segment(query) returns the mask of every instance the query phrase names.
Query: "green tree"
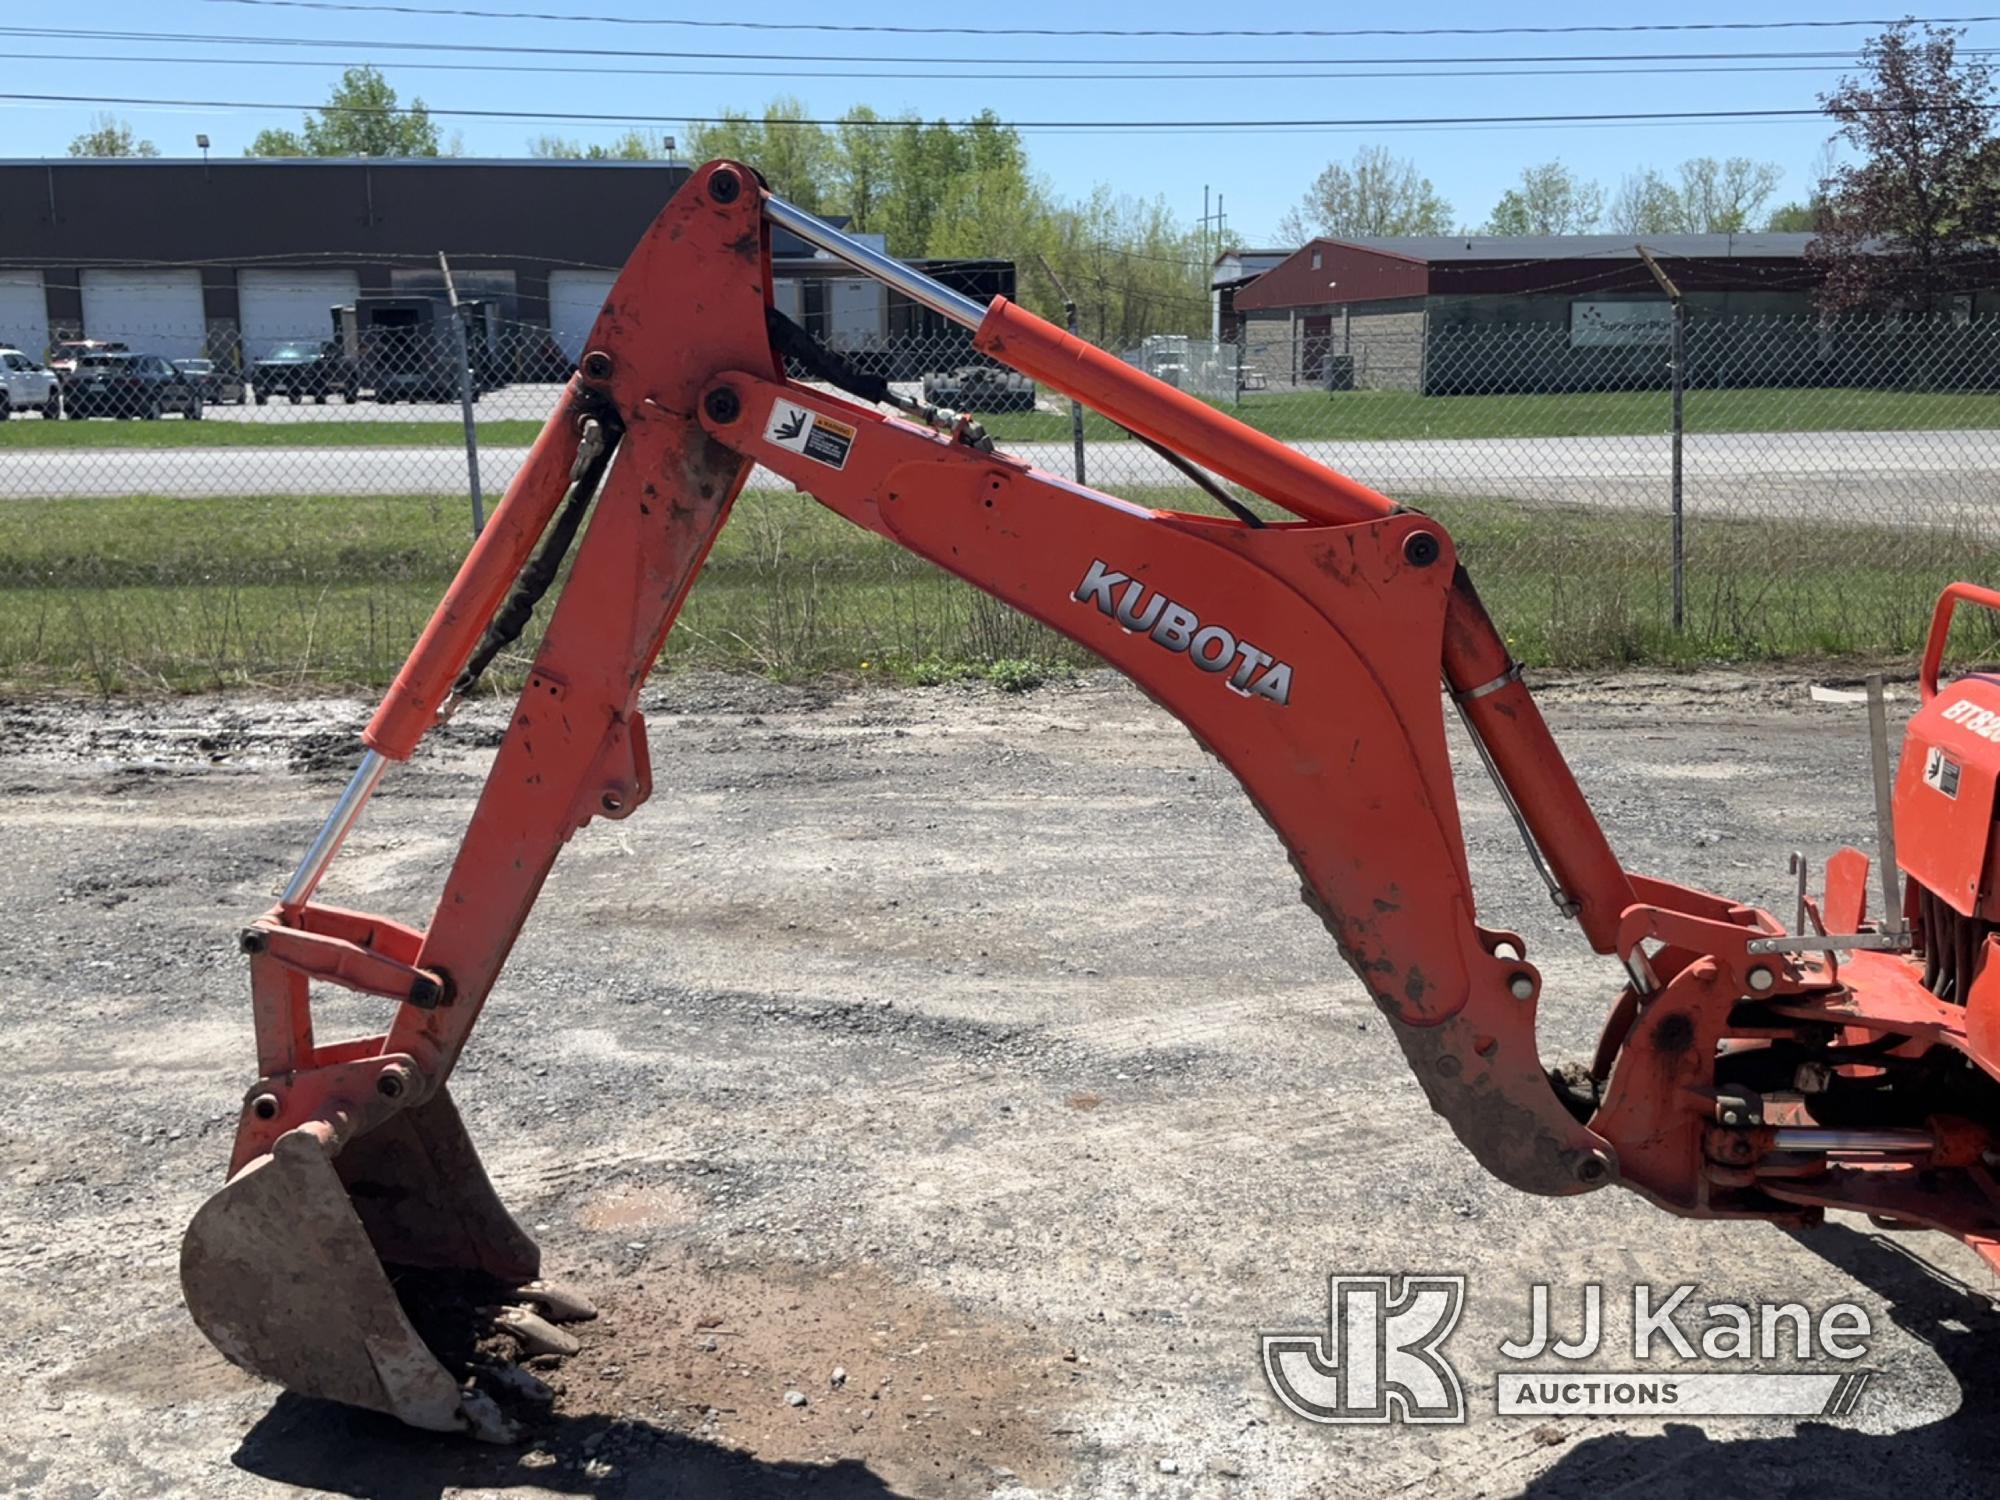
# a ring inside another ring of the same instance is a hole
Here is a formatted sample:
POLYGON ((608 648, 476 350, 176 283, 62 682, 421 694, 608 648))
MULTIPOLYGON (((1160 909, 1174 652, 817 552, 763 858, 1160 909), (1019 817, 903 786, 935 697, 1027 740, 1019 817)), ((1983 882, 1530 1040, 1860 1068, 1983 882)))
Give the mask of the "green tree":
POLYGON ((1742 157, 1723 159, 1702 156, 1680 164, 1677 181, 1670 181, 1650 166, 1624 179, 1607 215, 1610 231, 1622 234, 1735 233, 1749 229, 1783 177, 1778 165, 1742 157))
POLYGON ((1825 186, 1840 164, 1837 142, 1830 140, 1823 144, 1808 175, 1811 186, 1805 201, 1791 200, 1773 209, 1764 227, 1769 232, 1815 232, 1827 227, 1830 218, 1825 186))
POLYGON ((79 158, 150 158, 159 156, 157 148, 150 140, 138 138, 129 123, 112 115, 101 113, 92 117, 90 128, 73 139, 68 146, 68 155, 79 158))
POLYGON ((529 143, 529 156, 539 159, 636 160, 667 160, 674 156, 671 139, 656 131, 631 128, 608 143, 583 143, 575 139, 546 134, 535 137, 529 143))
POLYGON ((769 103, 760 118, 726 110, 721 123, 690 127, 687 150, 697 162, 724 156, 755 166, 776 194, 809 211, 821 212, 833 174, 835 143, 822 127, 804 123, 809 115, 803 102, 793 97, 780 97, 769 103))
POLYGON ((1822 187, 1828 214, 1807 254, 1825 271, 1817 301, 1828 313, 1860 308, 1942 313, 1952 297, 1991 283, 2000 233, 2000 139, 1993 130, 1993 112, 2000 99, 2000 79, 1991 60, 1977 53, 1958 54, 1959 29, 1926 27, 1920 35, 1904 21, 1864 45, 1864 76, 1846 79, 1822 101, 1854 159, 1827 172, 1822 187))
POLYGON ((275 158, 304 157, 312 154, 307 150, 303 137, 297 132, 284 129, 267 127, 259 132, 245 152, 245 156, 275 158))
POLYGON ((845 114, 836 128, 834 195, 858 232, 872 232, 876 230, 875 219, 890 188, 891 168, 890 137, 873 108, 859 104, 845 114))
POLYGON ((698 160, 727 155, 757 167, 780 195, 818 213, 847 216, 854 230, 884 235, 892 254, 905 257, 997 258, 1014 262, 1021 301, 1040 312, 1060 314, 1059 298, 1039 265, 1051 264, 1077 300, 1085 333, 1112 347, 1122 347, 1156 331, 1195 332, 1207 327, 1206 271, 1196 239, 1160 201, 1138 202, 1101 188, 1081 203, 1060 202, 1034 173, 1019 134, 988 110, 963 125, 908 116, 886 120, 864 105, 848 110, 832 127, 809 126, 799 101, 779 98, 757 115, 731 114, 720 124, 691 130, 688 154, 698 160))
MULTIPOLYGON (((1077 299, 1082 333, 1107 348, 1125 348, 1154 333, 1206 333, 1209 319, 1206 265, 1197 233, 1179 222, 1163 199, 1140 200, 1118 195, 1100 185, 1087 201, 1060 210, 1055 218, 1059 248, 1049 257, 1077 299)), ((1037 280, 1024 280, 1024 300, 1033 309, 1053 315, 1054 305, 1041 305, 1037 280)))
POLYGON ((1385 147, 1372 146, 1359 149, 1351 164, 1330 163, 1315 180, 1300 204, 1286 215, 1280 226, 1281 237, 1300 242, 1318 235, 1361 237, 1450 234, 1452 209, 1413 162, 1393 156, 1385 147))
POLYGON ((1518 185, 1504 193, 1496 205, 1483 232, 1488 234, 1510 236, 1588 233, 1596 228, 1603 211, 1604 194, 1596 182, 1579 179, 1559 160, 1523 169, 1518 185))
POLYGON ((1624 178, 1608 209, 1605 221, 1610 232, 1626 235, 1654 235, 1680 232, 1682 228, 1682 208, 1677 192, 1654 168, 1647 167, 1624 178))
POLYGON ((1737 157, 1722 159, 1699 157, 1681 164, 1679 196, 1688 232, 1737 233, 1747 231, 1784 176, 1778 164, 1737 157))
POLYGON ((245 152, 250 156, 371 157, 375 158, 434 157, 444 154, 437 125, 432 121, 421 98, 413 97, 408 107, 400 105, 396 92, 378 69, 365 65, 346 69, 324 107, 304 119, 301 130, 264 129, 245 152))

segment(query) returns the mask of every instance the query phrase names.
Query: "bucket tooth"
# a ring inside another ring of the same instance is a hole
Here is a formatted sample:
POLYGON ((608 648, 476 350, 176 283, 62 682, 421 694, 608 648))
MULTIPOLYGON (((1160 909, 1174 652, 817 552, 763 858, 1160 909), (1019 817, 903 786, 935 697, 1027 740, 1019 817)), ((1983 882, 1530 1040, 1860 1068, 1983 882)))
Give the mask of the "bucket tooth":
POLYGON ((523 1307, 507 1307, 493 1310, 491 1316, 495 1327, 513 1339, 527 1356, 550 1355, 567 1357, 577 1353, 581 1346, 576 1338, 553 1325, 537 1313, 523 1307))
POLYGON ((593 1320, 597 1315, 597 1308, 589 1299, 572 1287, 537 1279, 515 1287, 514 1295, 517 1300, 533 1305, 545 1318, 554 1323, 563 1323, 593 1320))

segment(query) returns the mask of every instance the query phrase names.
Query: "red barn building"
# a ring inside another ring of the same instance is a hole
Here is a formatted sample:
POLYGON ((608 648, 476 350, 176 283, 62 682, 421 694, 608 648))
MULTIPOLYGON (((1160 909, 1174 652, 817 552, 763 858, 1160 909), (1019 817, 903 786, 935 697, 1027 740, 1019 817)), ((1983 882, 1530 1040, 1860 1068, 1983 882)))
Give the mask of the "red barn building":
MULTIPOLYGON (((1246 355, 1272 382, 1416 390, 1428 393, 1552 390, 1659 383, 1670 326, 1670 303, 1628 235, 1567 235, 1530 237, 1440 236, 1313 240, 1249 282, 1233 275, 1229 302, 1250 343, 1246 355)), ((1789 380, 1836 355, 1837 335, 1819 330, 1811 299, 1819 277, 1805 256, 1810 233, 1647 235, 1644 244, 1684 295, 1690 318, 1725 319, 1744 327, 1761 321, 1768 336, 1748 340, 1732 364, 1732 384, 1789 380)), ((1961 321, 2000 316, 2000 285, 1991 276, 1958 296, 1952 315, 1961 321)))

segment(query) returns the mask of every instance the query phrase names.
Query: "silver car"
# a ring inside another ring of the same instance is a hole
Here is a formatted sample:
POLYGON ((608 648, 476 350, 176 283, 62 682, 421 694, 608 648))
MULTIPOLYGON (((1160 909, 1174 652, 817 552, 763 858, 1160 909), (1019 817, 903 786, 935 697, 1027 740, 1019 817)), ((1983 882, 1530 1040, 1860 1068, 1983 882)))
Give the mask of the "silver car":
POLYGON ((21 351, 0 346, 0 421, 17 412, 37 411, 46 419, 58 418, 61 413, 60 382, 54 373, 21 351))

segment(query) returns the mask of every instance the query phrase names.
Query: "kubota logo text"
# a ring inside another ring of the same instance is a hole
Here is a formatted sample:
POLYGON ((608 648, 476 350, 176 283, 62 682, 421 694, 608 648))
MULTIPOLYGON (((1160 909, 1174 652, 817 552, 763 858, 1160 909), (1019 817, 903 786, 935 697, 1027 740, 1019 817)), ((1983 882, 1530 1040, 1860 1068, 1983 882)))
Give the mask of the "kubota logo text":
POLYGON ((1294 669, 1217 624, 1204 625, 1194 612, 1125 574, 1110 569, 1100 560, 1094 560, 1072 596, 1079 602, 1092 603, 1130 632, 1146 634, 1165 650, 1187 655, 1197 668, 1210 673, 1229 673, 1229 685, 1237 691, 1285 705, 1289 700, 1294 669))

